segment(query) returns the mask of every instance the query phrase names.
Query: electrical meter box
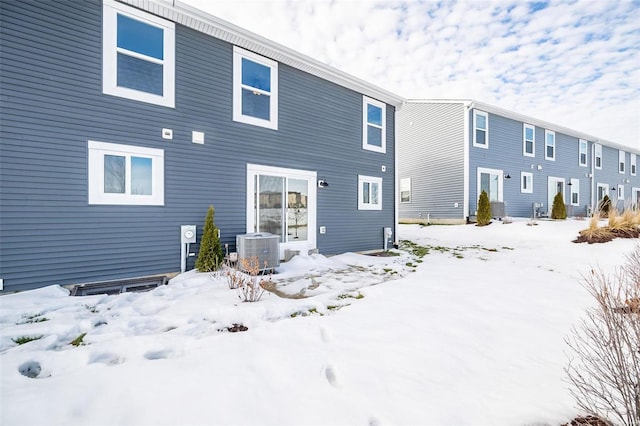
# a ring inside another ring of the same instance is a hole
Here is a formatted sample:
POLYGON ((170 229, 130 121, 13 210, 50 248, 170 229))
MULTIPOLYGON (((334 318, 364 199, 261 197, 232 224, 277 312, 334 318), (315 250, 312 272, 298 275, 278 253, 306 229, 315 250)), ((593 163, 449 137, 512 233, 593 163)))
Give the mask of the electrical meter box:
POLYGON ((182 225, 181 228, 181 243, 184 244, 195 243, 196 241, 196 225, 182 225))

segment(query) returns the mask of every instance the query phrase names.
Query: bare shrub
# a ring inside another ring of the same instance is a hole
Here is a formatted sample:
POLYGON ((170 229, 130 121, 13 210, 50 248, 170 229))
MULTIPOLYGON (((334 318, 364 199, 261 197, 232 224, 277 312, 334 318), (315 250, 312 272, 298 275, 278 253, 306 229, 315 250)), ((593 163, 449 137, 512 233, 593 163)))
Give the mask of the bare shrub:
MULTIPOLYGON (((258 256, 244 258, 239 260, 242 270, 246 271, 246 273, 240 272, 244 277, 238 289, 240 298, 244 301, 249 302, 256 302, 260 300, 265 290, 264 286, 270 282, 271 278, 265 279, 265 275, 261 272, 258 256)), ((265 270, 267 266, 267 262, 265 260, 265 270)))
POLYGON ((586 310, 586 315, 565 340, 572 353, 565 371, 571 386, 570 391, 579 408, 612 424, 640 426, 640 308, 640 247, 627 258, 626 264, 610 277, 599 270, 592 270, 590 274, 583 279, 583 286, 595 300, 595 306, 586 310))

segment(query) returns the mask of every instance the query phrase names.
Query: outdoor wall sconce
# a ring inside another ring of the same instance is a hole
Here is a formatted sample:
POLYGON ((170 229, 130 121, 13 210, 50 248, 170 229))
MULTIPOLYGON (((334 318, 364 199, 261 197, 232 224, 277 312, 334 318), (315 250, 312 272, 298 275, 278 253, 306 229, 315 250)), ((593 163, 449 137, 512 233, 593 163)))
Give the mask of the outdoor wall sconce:
POLYGON ((567 186, 572 186, 572 184, 573 183, 569 182, 568 181, 567 186))
POLYGON ((504 179, 511 179, 511 176, 508 174, 504 176, 504 179))
POLYGON ((324 179, 320 179, 319 181, 318 179, 318 187, 322 188, 327 187, 329 186, 328 182, 324 179))

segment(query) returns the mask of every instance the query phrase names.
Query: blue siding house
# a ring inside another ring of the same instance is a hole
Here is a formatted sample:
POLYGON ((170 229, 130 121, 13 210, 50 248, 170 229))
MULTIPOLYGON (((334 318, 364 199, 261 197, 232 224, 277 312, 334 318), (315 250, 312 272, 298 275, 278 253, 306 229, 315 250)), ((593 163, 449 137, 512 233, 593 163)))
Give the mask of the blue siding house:
POLYGON ((324 254, 382 249, 384 228, 395 224, 395 109, 404 99, 289 49, 177 1, 149 0, 40 1, 0 1, 0 290, 13 291, 55 284, 63 285, 177 272, 181 263, 180 225, 196 224, 198 241, 208 206, 213 204, 222 242, 234 250, 236 236, 250 232, 269 232, 280 236, 280 251, 317 249, 324 254))
POLYGON ((569 216, 585 216, 597 210, 600 201, 607 195, 618 209, 640 206, 640 176, 637 169, 637 158, 640 152, 593 136, 487 104, 471 100, 409 100, 398 112, 398 160, 399 220, 410 222, 461 223, 476 215, 480 191, 486 190, 498 216, 534 217, 534 208, 538 214, 549 215, 555 194, 562 193, 569 216))

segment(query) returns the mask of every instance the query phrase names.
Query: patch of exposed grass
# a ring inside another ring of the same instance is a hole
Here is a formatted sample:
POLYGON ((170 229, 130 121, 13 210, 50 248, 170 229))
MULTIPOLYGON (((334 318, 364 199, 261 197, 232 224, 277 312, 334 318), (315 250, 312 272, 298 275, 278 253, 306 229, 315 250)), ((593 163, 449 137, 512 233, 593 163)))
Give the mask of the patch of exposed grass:
POLYGON ((39 335, 37 336, 22 336, 15 338, 12 339, 13 342, 19 345, 22 345, 32 341, 38 340, 44 337, 43 335, 39 335))
POLYGON ((70 344, 77 347, 85 344, 83 340, 87 333, 83 333, 81 334, 70 342, 70 344))
POLYGON ((47 321, 49 321, 49 318, 45 317, 44 317, 42 313, 31 315, 27 315, 23 316, 24 320, 21 322, 16 323, 16 325, 24 324, 39 323, 47 321))

